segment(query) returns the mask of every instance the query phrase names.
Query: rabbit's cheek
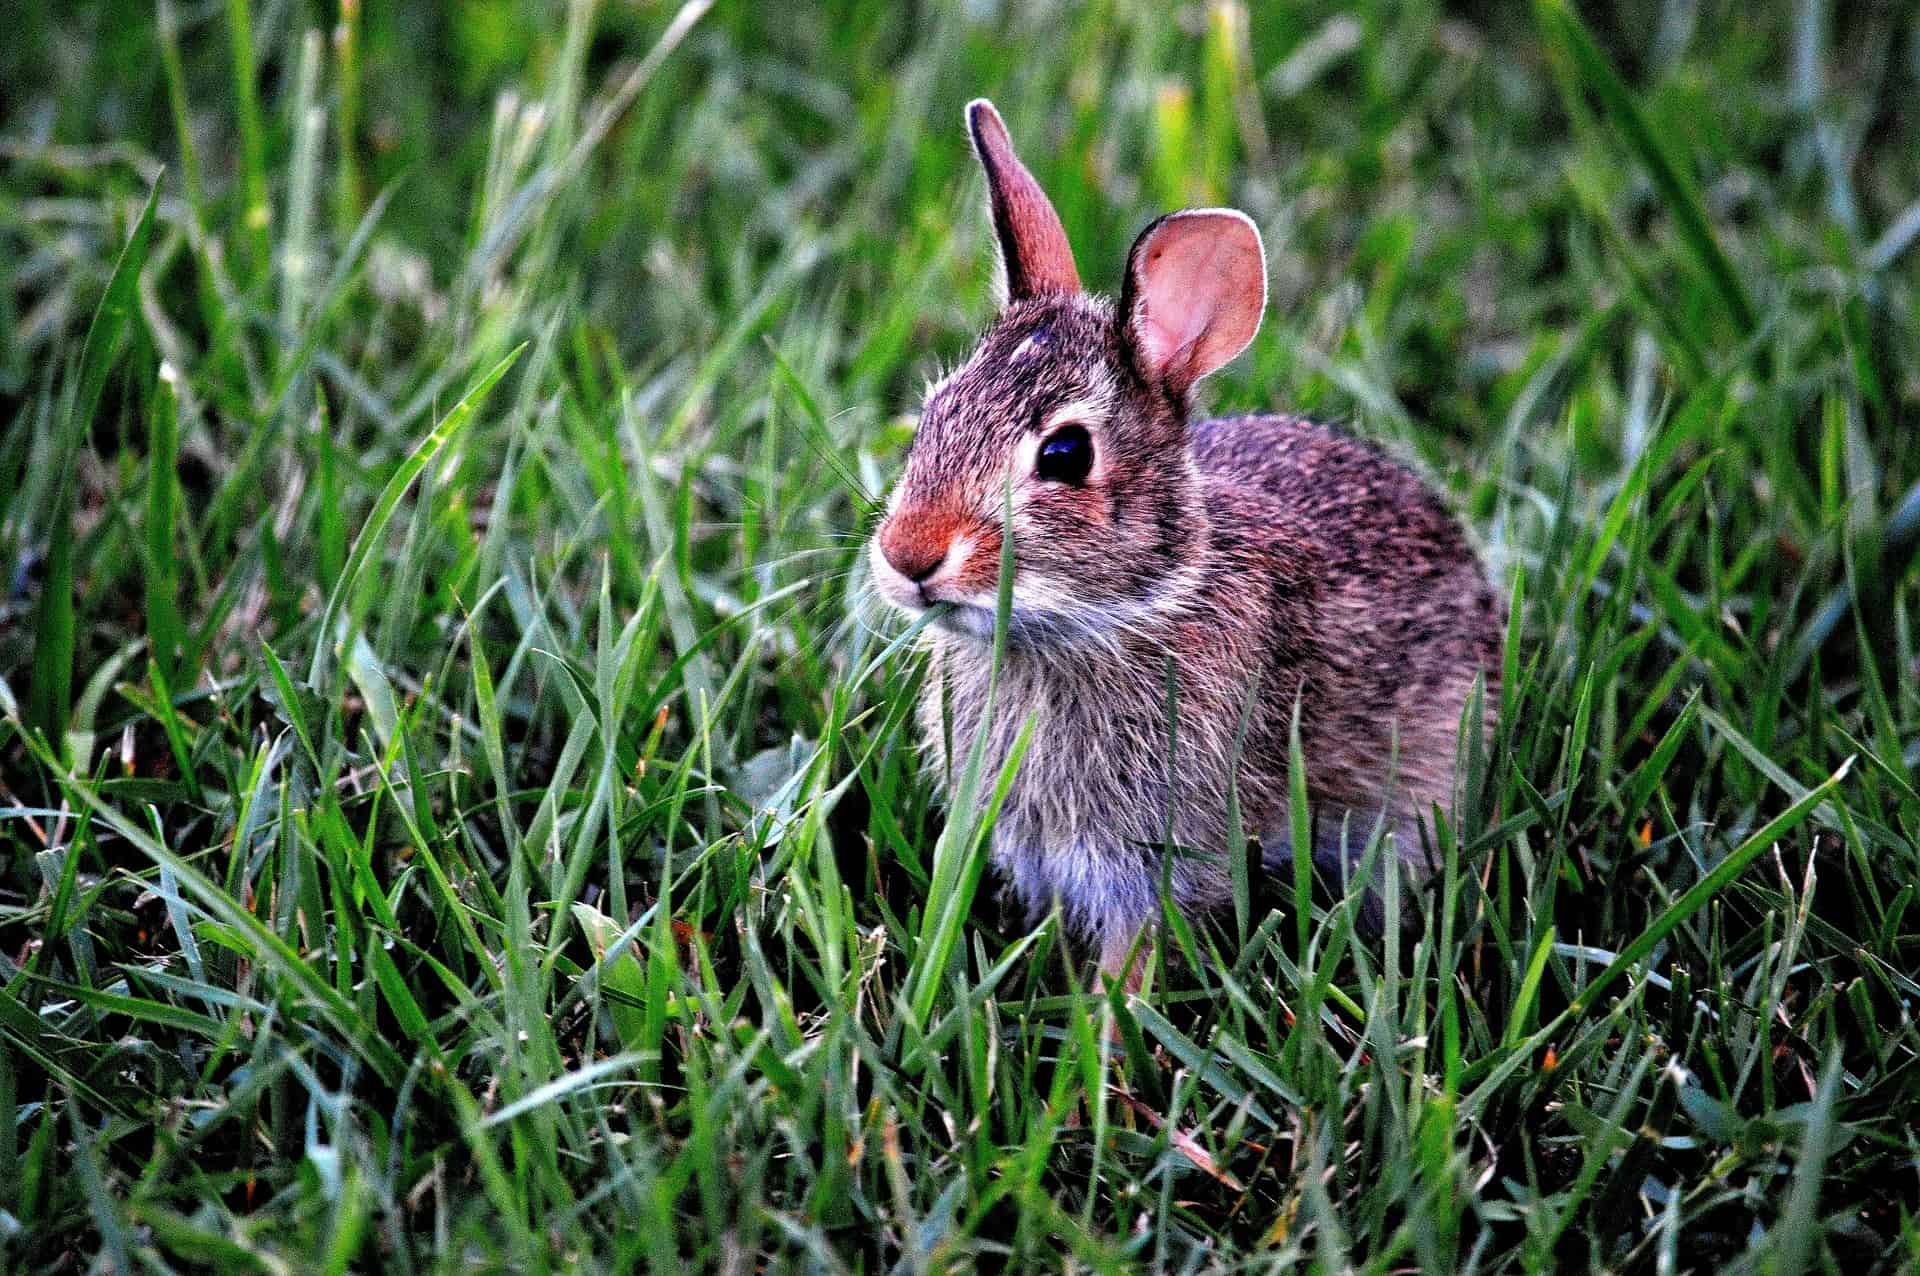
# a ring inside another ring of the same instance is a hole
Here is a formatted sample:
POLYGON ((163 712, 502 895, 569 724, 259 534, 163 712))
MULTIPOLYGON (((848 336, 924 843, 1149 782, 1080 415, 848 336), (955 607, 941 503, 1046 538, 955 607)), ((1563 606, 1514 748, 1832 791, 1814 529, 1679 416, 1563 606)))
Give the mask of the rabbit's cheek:
POLYGON ((993 592, 998 585, 1002 538, 998 531, 984 528, 968 538, 962 554, 954 555, 958 560, 958 570, 952 573, 952 585, 958 591, 965 593, 993 592))
POLYGON ((1031 478, 1022 493, 1025 498, 1017 502, 1016 513, 1024 516, 1022 522, 1031 522, 1038 526, 1067 521, 1106 520, 1107 515, 1110 467, 1104 458, 1099 458, 1084 481, 1076 485, 1031 478))
POLYGON ((1100 528, 1108 527, 1113 521, 1112 502, 1105 483, 1090 481, 1087 486, 1072 493, 1071 509, 1079 525, 1100 528))

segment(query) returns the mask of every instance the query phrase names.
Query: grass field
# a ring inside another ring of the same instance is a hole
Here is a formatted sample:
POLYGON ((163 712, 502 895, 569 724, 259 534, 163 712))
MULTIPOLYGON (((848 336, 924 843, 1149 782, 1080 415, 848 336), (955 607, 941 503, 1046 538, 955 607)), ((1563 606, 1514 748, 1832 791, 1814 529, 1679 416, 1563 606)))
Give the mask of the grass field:
POLYGON ((1909 5, 1678 0, 1518 5, 896 4, 283 0, 107 0, 7 6, 0 65, 0 1265, 24 1270, 899 1269, 1910 1271, 1920 1265, 1920 577, 1920 20, 1909 5), (1421 922, 1368 941, 1340 902, 1257 881, 1227 915, 1170 931, 1145 996, 1103 990, 1052 922, 1032 932, 997 902, 971 811, 948 822, 911 747, 912 646, 859 607, 862 536, 909 439, 920 387, 992 317, 991 244, 959 110, 993 96, 1073 235, 1090 286, 1112 289, 1133 234, 1170 206, 1233 203, 1264 228, 1274 283, 1266 328, 1208 392, 1220 410, 1276 404, 1344 422, 1417 464, 1463 513, 1512 603, 1498 735, 1438 835, 1445 871, 1392 898, 1421 922))

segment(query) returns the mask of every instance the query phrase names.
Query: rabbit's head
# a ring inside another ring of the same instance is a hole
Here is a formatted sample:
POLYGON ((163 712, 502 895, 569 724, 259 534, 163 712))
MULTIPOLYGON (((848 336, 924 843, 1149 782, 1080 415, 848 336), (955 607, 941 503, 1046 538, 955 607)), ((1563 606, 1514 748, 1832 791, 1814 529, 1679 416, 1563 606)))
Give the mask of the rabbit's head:
POLYGON ((967 107, 967 126, 985 176, 1004 273, 1007 303, 966 364, 931 388, 905 468, 871 548, 872 569, 881 596, 908 613, 950 602, 941 622, 951 630, 986 637, 993 631, 1004 528, 1010 505, 1014 552, 1010 636, 1018 640, 1106 634, 1176 605, 1195 587, 1206 524, 1187 447, 1188 395, 1194 383, 1241 352, 1257 331, 1265 304, 1266 278, 1262 242, 1250 218, 1232 210, 1193 210, 1162 217, 1143 231, 1131 250, 1117 302, 1083 293, 1062 224, 1044 193, 1015 155, 1001 117, 984 99, 967 107))

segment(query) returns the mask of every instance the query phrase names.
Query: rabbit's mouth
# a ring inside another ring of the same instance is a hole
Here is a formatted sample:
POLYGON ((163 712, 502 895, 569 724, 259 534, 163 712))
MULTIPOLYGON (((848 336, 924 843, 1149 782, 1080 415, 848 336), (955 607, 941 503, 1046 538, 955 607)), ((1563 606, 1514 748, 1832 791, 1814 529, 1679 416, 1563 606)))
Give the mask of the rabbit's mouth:
POLYGON ((971 537, 958 537, 940 547, 939 556, 926 563, 909 563, 911 574, 889 558, 880 540, 873 542, 870 558, 871 577, 879 596, 891 606, 915 616, 937 606, 975 610, 984 603, 991 618, 993 601, 991 593, 983 599, 956 578, 960 575, 971 551, 971 537))
MULTIPOLYGON (((913 582, 893 572, 879 572, 874 576, 878 595, 886 604, 914 621, 956 636, 990 642, 995 634, 998 613, 997 596, 990 593, 981 597, 943 582, 913 582)), ((1018 605, 1009 612, 1007 624, 1010 633, 1016 633, 1024 626, 1018 605)))
MULTIPOLYGON (((889 604, 915 621, 957 636, 990 641, 994 635, 998 611, 995 598, 980 599, 957 596, 940 587, 921 589, 909 583, 904 590, 882 590, 882 595, 889 604)), ((1017 609, 1008 616, 1008 626, 1011 632, 1021 627, 1017 609)))
MULTIPOLYGON (((878 599, 914 621, 957 637, 984 643, 992 642, 1001 623, 998 581, 962 571, 972 548, 964 539, 943 558, 946 569, 925 571, 917 578, 906 575, 875 543, 871 557, 871 580, 878 599)), ((1160 611, 1159 600, 1095 600, 1082 596, 1068 583, 1044 574, 1038 576, 1016 573, 1004 622, 1009 640, 1017 644, 1045 643, 1075 647, 1086 645, 1109 647, 1128 633, 1139 633, 1140 623, 1160 611)))

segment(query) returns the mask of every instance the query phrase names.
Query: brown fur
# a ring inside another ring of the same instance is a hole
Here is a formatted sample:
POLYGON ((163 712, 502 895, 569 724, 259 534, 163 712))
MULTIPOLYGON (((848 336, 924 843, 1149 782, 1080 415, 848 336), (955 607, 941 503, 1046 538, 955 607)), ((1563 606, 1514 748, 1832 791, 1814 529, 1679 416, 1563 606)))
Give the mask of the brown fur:
POLYGON ((1183 910, 1211 909, 1229 896, 1225 849, 1228 773, 1242 712, 1252 703, 1237 779, 1245 828, 1285 854, 1288 740, 1296 702, 1318 829, 1335 830, 1350 815, 1355 845, 1384 816, 1404 858, 1419 854, 1418 820, 1433 806, 1450 806, 1461 712, 1477 675, 1495 689, 1502 639, 1495 596, 1457 522, 1414 476, 1373 447, 1298 417, 1269 415, 1190 421, 1182 379, 1161 375, 1108 301, 1075 293, 1012 300, 964 367, 933 390, 873 556, 876 579, 888 600, 911 611, 938 601, 954 605, 928 633, 930 672, 919 716, 933 767, 946 773, 946 722, 961 755, 984 726, 996 770, 1030 717, 1034 736, 994 830, 993 857, 1019 897, 1037 911, 1059 901, 1073 930, 1097 944, 1109 972, 1156 913, 1162 880, 1183 910), (1083 486, 1038 479, 1031 460, 1043 433, 1066 419, 1088 429, 1095 465, 1083 486), (1011 495, 1015 596, 992 720, 984 723, 1003 511, 1011 495), (1169 741, 1168 678, 1172 679, 1177 729, 1169 741))

